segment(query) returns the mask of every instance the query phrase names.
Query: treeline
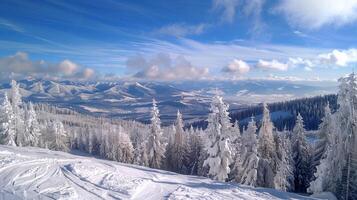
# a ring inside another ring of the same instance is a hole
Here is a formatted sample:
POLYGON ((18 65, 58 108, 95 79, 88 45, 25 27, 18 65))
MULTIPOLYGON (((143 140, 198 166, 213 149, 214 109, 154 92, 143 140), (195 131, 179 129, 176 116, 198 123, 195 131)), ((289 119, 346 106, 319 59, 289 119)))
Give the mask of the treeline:
MULTIPOLYGON (((320 123, 324 115, 324 109, 328 102, 330 106, 333 113, 338 109, 337 100, 337 95, 333 94, 328 95, 314 97, 304 98, 281 102, 272 103, 268 104, 269 111, 275 116, 271 118, 275 127, 280 131, 284 129, 292 130, 295 124, 295 120, 298 113, 304 118, 305 128, 307 130, 317 130, 320 123)), ((251 116, 257 116, 258 122, 259 124, 262 114, 263 104, 252 106, 238 110, 230 110, 231 123, 234 123, 237 119, 240 123, 241 129, 248 125, 249 120, 251 116)), ((208 124, 206 120, 194 122, 191 125, 194 127, 206 128, 208 124)))

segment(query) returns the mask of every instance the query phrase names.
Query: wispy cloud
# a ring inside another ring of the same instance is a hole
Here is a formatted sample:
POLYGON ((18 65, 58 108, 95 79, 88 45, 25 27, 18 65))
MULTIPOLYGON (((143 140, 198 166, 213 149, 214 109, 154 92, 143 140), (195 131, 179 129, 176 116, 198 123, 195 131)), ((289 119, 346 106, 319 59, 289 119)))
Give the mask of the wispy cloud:
POLYGON ((233 22, 236 15, 236 11, 239 4, 239 0, 213 0, 212 6, 215 11, 220 13, 221 15, 221 20, 224 22, 232 23, 233 22))
POLYGON ((266 28, 266 25, 262 18, 263 7, 265 3, 265 0, 248 0, 244 2, 244 5, 242 9, 244 16, 251 19, 252 25, 250 31, 250 33, 254 36, 256 36, 262 34, 266 28))
POLYGON ((162 27, 154 32, 154 33, 162 35, 168 35, 178 37, 182 37, 190 35, 199 35, 203 33, 210 25, 203 23, 196 25, 190 25, 183 23, 176 23, 174 24, 173 24, 162 27))
POLYGON ((207 43, 200 42, 189 39, 181 38, 175 43, 157 40, 154 40, 148 43, 141 43, 137 51, 142 53, 144 55, 151 55, 163 52, 176 56, 181 55, 185 56, 189 60, 196 66, 205 66, 211 68, 220 68, 235 59, 243 60, 248 62, 257 61, 260 59, 271 60, 275 59, 285 61, 292 57, 311 58, 315 55, 326 51, 326 49, 319 49, 304 47, 284 45, 264 44, 249 44, 233 42, 223 42, 217 43, 213 42, 207 43))
POLYGON ((283 14, 291 25, 296 26, 307 29, 318 29, 326 25, 331 25, 340 26, 354 22, 357 20, 357 1, 353 0, 341 0, 337 1, 333 0, 313 0, 315 1, 307 0, 281 0, 279 5, 276 7, 276 11, 283 14))
POLYGON ((7 20, 0 18, 0 26, 2 27, 16 32, 23 33, 24 31, 21 27, 7 20))

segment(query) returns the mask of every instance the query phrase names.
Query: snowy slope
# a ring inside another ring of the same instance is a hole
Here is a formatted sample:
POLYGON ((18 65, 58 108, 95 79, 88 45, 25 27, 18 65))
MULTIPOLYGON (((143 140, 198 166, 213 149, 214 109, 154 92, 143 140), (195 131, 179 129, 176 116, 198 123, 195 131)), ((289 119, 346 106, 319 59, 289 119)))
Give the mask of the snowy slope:
POLYGON ((186 176, 164 171, 92 158, 65 153, 30 147, 24 148, 5 146, 0 145, 0 199, 87 199, 172 199, 248 199, 312 199, 294 194, 281 192, 271 189, 255 189, 243 186, 232 184, 215 182, 211 180, 204 178, 192 176, 186 176))

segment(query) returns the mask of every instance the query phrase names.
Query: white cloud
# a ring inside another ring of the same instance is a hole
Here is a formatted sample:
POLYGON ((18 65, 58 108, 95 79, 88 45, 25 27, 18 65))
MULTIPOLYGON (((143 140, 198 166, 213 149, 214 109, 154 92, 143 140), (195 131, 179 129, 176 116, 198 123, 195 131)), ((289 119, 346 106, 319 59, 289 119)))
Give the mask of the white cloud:
POLYGON ((314 63, 309 59, 305 59, 298 57, 294 58, 289 58, 288 61, 288 65, 294 67, 299 66, 310 67, 314 66, 314 63))
POLYGON ((271 70, 286 71, 288 68, 288 64, 279 62, 279 61, 273 59, 273 60, 270 61, 260 60, 257 62, 256 67, 264 70, 271 70))
POLYGON ((230 64, 222 68, 222 72, 229 73, 233 73, 234 75, 238 74, 239 75, 247 73, 250 71, 250 66, 245 62, 241 60, 234 59, 230 64))
POLYGON ((128 59, 127 64, 127 68, 129 72, 135 72, 134 77, 138 78, 154 80, 195 80, 207 78, 209 72, 208 68, 200 68, 192 65, 185 57, 181 56, 177 56, 176 58, 171 58, 168 54, 164 54, 160 53, 150 59, 147 59, 140 55, 133 57, 128 59))
POLYGON ((68 76, 68 75, 72 75, 73 74, 79 70, 79 66, 75 63, 74 63, 71 61, 67 59, 59 63, 59 68, 61 72, 68 76))
POLYGON ((321 64, 334 65, 342 67, 346 66, 350 63, 357 62, 357 49, 350 49, 346 50, 334 50, 331 52, 326 54, 322 54, 318 55, 318 59, 321 64))
POLYGON ((317 29, 323 26, 327 25, 331 25, 340 26, 354 22, 357 20, 357 0, 281 0, 280 4, 277 6, 276 10, 281 13, 284 14, 288 21, 291 25, 296 26, 303 28, 310 29, 317 29))
POLYGON ((154 32, 156 33, 164 35, 169 35, 179 37, 181 37, 189 35, 197 35, 201 34, 207 29, 209 25, 205 24, 192 25, 188 25, 183 23, 175 23, 177 24, 173 24, 166 26, 165 26, 154 32))
POLYGON ((221 20, 225 22, 232 23, 234 20, 236 14, 236 10, 239 4, 239 0, 213 0, 213 9, 219 12, 221 12, 222 16, 221 15, 221 20))
POLYGON ((89 68, 85 68, 83 71, 83 77, 86 79, 92 78, 94 76, 95 72, 93 69, 89 68))
POLYGON ((6 57, 0 58, 0 79, 7 79, 11 76, 15 76, 21 78, 25 76, 29 76, 42 77, 44 76, 52 78, 90 78, 94 74, 94 70, 88 68, 84 69, 77 64, 67 59, 62 61, 59 63, 51 63, 43 61, 44 60, 38 61, 34 61, 30 60, 27 53, 21 52, 15 53, 17 54, 6 57))
POLYGON ((294 34, 300 37, 306 38, 309 37, 308 35, 300 31, 296 30, 292 32, 294 33, 294 34))

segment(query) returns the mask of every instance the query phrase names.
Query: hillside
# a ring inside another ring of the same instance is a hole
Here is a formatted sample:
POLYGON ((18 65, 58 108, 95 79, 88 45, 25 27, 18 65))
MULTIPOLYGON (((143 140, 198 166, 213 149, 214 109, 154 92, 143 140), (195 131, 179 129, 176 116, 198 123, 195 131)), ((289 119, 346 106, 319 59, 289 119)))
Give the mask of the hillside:
POLYGON ((0 199, 8 199, 6 200, 18 199, 127 199, 242 199, 313 199, 290 193, 281 192, 272 189, 252 188, 235 184, 216 182, 206 178, 191 176, 180 175, 175 173, 104 160, 43 149, 30 147, 25 148, 5 146, 0 145, 0 181, 0 199))
MULTIPOLYGON (((194 121, 206 118, 209 111, 208 109, 212 96, 216 93, 222 94, 231 105, 231 109, 237 109, 262 102, 274 102, 279 101, 332 93, 336 91, 336 87, 335 83, 323 84, 317 85, 310 83, 300 83, 285 81, 243 80, 232 82, 226 81, 168 82, 127 82, 123 81, 105 82, 85 82, 61 81, 34 79, 19 80, 20 92, 26 102, 30 101, 34 103, 46 103, 64 108, 69 108, 88 115, 112 117, 124 119, 132 119, 147 122, 149 118, 148 112, 150 109, 153 97, 158 101, 158 105, 163 114, 161 116, 163 123, 168 124, 172 123, 178 109, 184 114, 186 120, 194 121)), ((0 95, 10 89, 10 83, 0 83, 0 95)))

